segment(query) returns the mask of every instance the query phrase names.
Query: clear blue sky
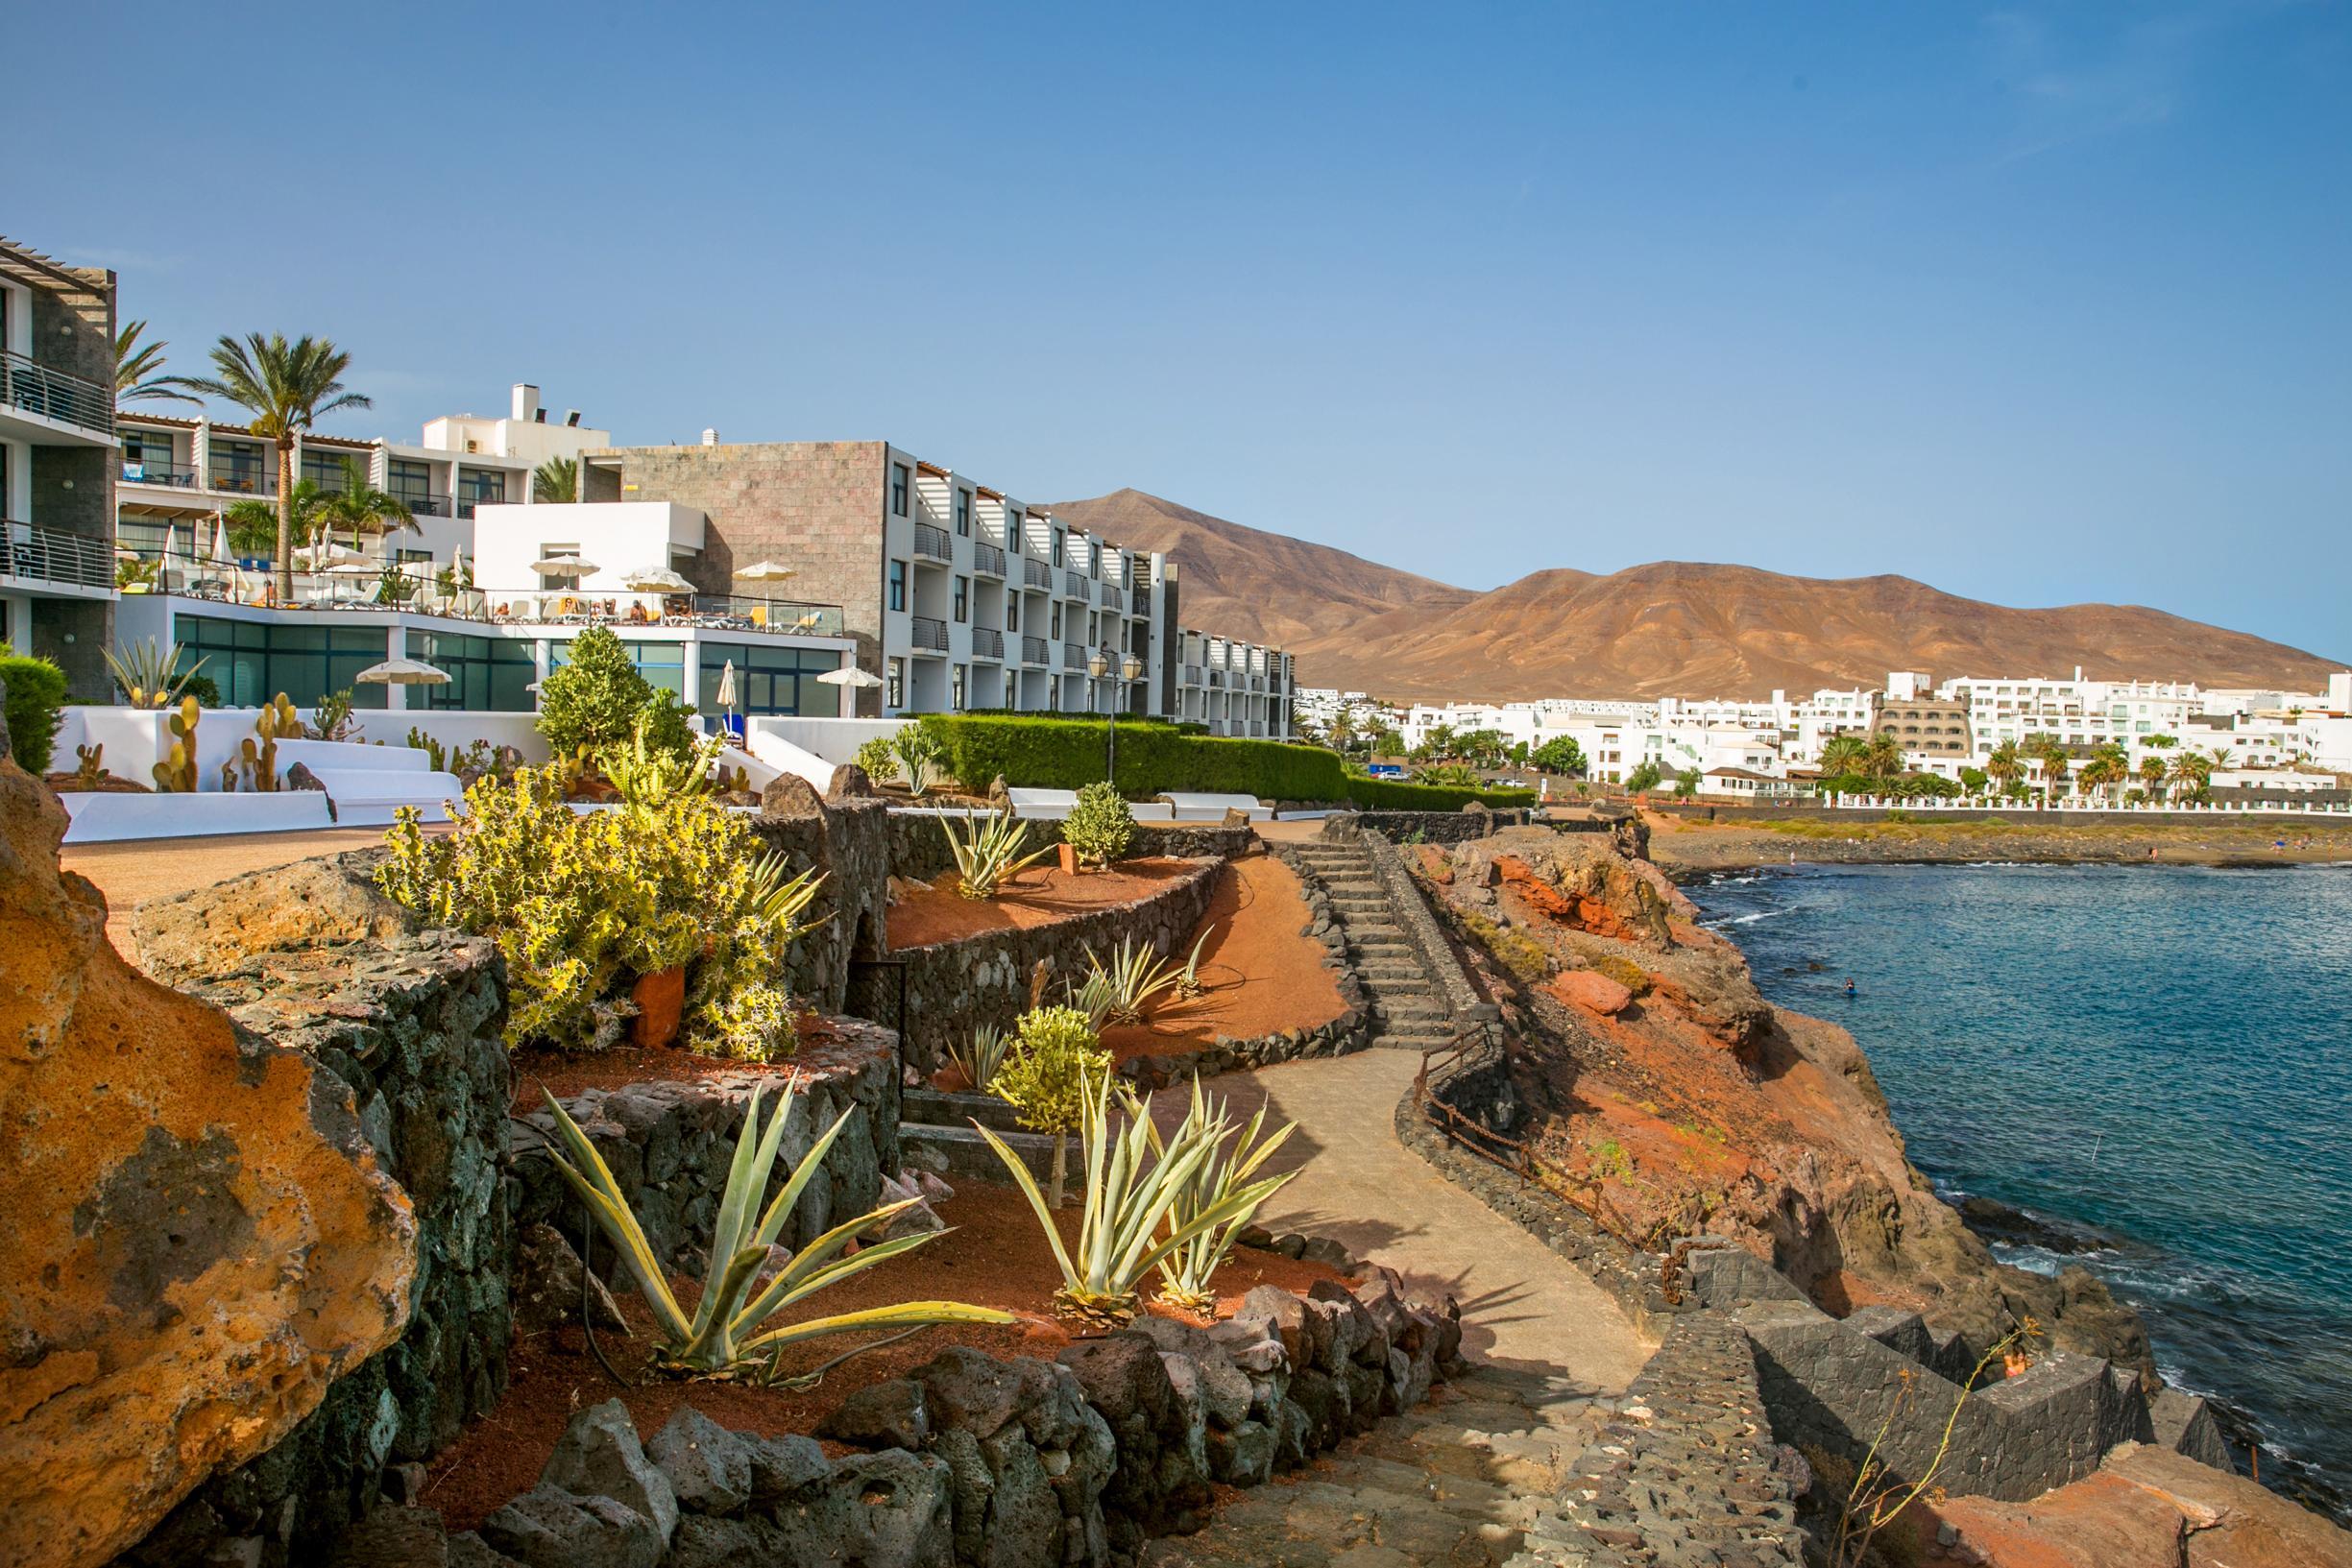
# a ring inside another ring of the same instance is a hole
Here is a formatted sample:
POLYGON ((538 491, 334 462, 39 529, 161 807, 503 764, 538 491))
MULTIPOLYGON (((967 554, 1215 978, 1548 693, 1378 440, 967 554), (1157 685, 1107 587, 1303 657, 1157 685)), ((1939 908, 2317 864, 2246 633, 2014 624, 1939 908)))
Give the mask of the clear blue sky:
POLYGON ((1475 588, 1548 565, 1608 569, 1661 557, 1726 560, 1823 576, 1896 571, 2008 604, 2138 601, 2352 657, 2352 7, 2311 1, 1984 11, 1938 4, 935 9, 499 7, 345 19, 341 7, 31 9, 11 27, 16 58, 0 232, 123 274, 123 310, 152 319, 184 371, 220 331, 319 331, 349 347, 376 407, 343 431, 406 435, 435 412, 496 409, 518 378, 628 440, 887 438, 1038 501, 1130 486, 1475 588))

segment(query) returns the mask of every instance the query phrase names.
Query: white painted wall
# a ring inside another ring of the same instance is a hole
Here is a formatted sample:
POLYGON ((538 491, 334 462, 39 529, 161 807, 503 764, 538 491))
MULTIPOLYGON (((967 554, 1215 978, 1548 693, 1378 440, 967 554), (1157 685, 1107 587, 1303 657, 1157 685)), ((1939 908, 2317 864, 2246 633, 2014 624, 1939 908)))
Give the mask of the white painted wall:
POLYGON ((698 510, 658 500, 589 503, 523 505, 512 504, 479 506, 473 521, 474 582, 494 597, 539 591, 541 578, 530 567, 550 543, 564 543, 599 569, 578 580, 581 593, 625 593, 624 578, 643 567, 669 567, 673 551, 700 552, 705 543, 705 515, 698 510))

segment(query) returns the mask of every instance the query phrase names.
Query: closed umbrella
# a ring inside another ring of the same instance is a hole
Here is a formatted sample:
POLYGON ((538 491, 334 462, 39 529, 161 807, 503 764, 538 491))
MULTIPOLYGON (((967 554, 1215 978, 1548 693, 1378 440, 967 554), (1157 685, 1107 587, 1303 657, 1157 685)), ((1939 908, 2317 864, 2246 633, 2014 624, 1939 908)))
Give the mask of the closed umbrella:
POLYGON ((731 734, 736 733, 734 722, 734 712, 739 702, 736 681, 736 668, 730 659, 724 663, 715 700, 726 716, 728 729, 731 734))
POLYGON ((211 559, 215 564, 233 567, 234 559, 230 546, 229 526, 224 518, 216 517, 211 552, 211 559))
POLYGON ((341 566, 365 561, 365 557, 339 544, 322 543, 317 545, 307 546, 293 552, 292 563, 296 570, 318 571, 329 570, 341 566))

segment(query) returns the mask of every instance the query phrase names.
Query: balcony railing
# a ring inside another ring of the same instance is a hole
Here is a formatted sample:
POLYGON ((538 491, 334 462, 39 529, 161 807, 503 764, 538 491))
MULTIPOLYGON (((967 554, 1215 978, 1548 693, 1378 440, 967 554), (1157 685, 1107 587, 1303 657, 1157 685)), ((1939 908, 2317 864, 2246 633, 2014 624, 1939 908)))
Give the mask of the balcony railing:
POLYGON ((452 510, 449 496, 439 495, 415 495, 394 491, 395 495, 413 516, 448 517, 452 510))
POLYGON ((16 353, 0 351, 0 404, 109 436, 114 432, 114 398, 111 390, 96 382, 46 367, 16 353))
POLYGON ((0 572, 15 578, 103 589, 114 586, 113 550, 108 541, 42 525, 0 519, 0 572))
POLYGON ((1098 584, 1097 592, 1099 603, 1105 608, 1124 610, 1125 597, 1122 590, 1115 585, 1106 582, 1098 584))
POLYGON ((121 464, 120 476, 123 482, 193 489, 198 477, 194 469, 166 462, 141 461, 137 462, 125 461, 121 464))
POLYGON ((1027 589, 1049 590, 1052 582, 1050 568, 1041 561, 1025 558, 1023 563, 1024 570, 1024 584, 1027 589))
POLYGON ((1026 664, 1042 666, 1050 662, 1049 642, 1047 639, 1031 636, 1025 636, 1021 639, 1022 662, 1026 664))
POLYGON ((227 468, 215 463, 205 485, 211 491, 244 495, 268 495, 276 494, 276 476, 273 470, 265 470, 227 468))
POLYGON ((911 641, 915 649, 944 653, 949 647, 947 625, 943 620, 917 615, 911 618, 911 641))
POLYGON ((953 558, 953 544, 951 536, 943 529, 931 524, 918 521, 913 524, 913 548, 916 555, 942 562, 951 562, 953 558))
POLYGON ((456 499, 456 517, 461 519, 470 519, 475 517, 477 506, 505 504, 506 498, 502 494, 490 494, 460 495, 456 499))
POLYGON ((1002 661, 1004 654, 1003 635, 999 629, 975 625, 971 632, 973 656, 977 659, 1002 661))
POLYGON ((1000 546, 984 542, 976 542, 974 548, 974 569, 977 574, 996 577, 1001 579, 1006 576, 1006 554, 1000 546))
POLYGON ((1083 601, 1089 597, 1089 579, 1083 574, 1074 570, 1064 571, 1064 591, 1066 597, 1083 601))
POLYGON ((1188 664, 1182 666, 1181 680, 1185 685, 1198 687, 1202 684, 1203 672, 1200 664, 1188 664))
POLYGON ((1087 651, 1082 645, 1072 643, 1064 643, 1062 649, 1062 663, 1064 670, 1083 672, 1087 663, 1087 651))

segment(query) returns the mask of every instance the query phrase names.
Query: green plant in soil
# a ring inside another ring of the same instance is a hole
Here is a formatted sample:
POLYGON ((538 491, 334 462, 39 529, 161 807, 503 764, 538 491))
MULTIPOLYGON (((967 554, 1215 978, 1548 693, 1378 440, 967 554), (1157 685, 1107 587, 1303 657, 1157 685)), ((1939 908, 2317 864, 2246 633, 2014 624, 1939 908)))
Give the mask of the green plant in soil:
POLYGON ((1077 801, 1063 825, 1063 837, 1083 863, 1104 868, 1127 854, 1134 833, 1134 820, 1128 803, 1115 786, 1106 782, 1096 782, 1079 789, 1077 801))
POLYGON ((1150 945, 1133 936, 1122 938, 1107 963, 1089 946, 1084 949, 1090 972, 1083 989, 1091 1001, 1106 1001, 1104 1017, 1113 1024, 1131 1025, 1140 1023, 1156 997, 1176 987, 1182 974, 1181 967, 1157 955, 1150 945))
POLYGON ((1088 1328, 1113 1329, 1134 1318, 1140 1283, 1181 1247, 1259 1204, 1282 1178, 1249 1184, 1175 1220, 1171 1212, 1200 1177, 1200 1168, 1217 1153, 1221 1130, 1201 1123, 1180 1130, 1162 1145, 1147 1115, 1130 1100, 1123 1126, 1113 1133, 1112 1075, 1105 1071, 1083 1074, 1079 1097, 1087 1172, 1076 1252, 1064 1244, 1049 1203, 1022 1160, 995 1133, 980 1128, 1031 1205, 1046 1234, 1064 1280, 1055 1298, 1058 1314, 1088 1328))
POLYGON ((592 756, 601 749, 628 742, 643 719, 646 745, 664 751, 683 754, 692 746, 692 732, 687 720, 692 710, 681 706, 674 693, 656 689, 637 669, 621 640, 607 628, 591 627, 572 640, 568 663, 547 677, 541 690, 538 727, 555 755, 574 754, 584 745, 592 756))
POLYGON ((1175 990, 1180 1000, 1193 1000, 1204 994, 1205 987, 1200 977, 1200 963, 1205 944, 1215 929, 1214 922, 1200 930, 1177 978, 1175 990))
POLYGON ((1065 1189, 1067 1135, 1081 1125, 1088 1074, 1109 1075, 1113 1063, 1110 1051, 1102 1048, 1096 1029, 1085 1014, 1070 1007, 1039 1007, 1022 1015, 1011 1049, 990 1081, 990 1092, 1013 1106, 1021 1125, 1055 1138, 1051 1173, 1051 1207, 1060 1208, 1065 1189))
MULTIPOLYGON (((1174 1142, 1192 1136, 1207 1137, 1213 1151, 1180 1189, 1168 1216, 1172 1231, 1187 1231, 1196 1216, 1220 1207, 1238 1194, 1248 1201, 1222 1222, 1193 1234, 1158 1264, 1162 1284, 1157 1299, 1172 1306, 1213 1317, 1217 1306, 1212 1277, 1226 1260, 1241 1229, 1252 1220, 1263 1203, 1298 1172, 1293 1171, 1251 1184, 1251 1179, 1297 1127, 1292 1122, 1261 1139, 1266 1112, 1262 1105, 1235 1136, 1225 1101, 1205 1096, 1196 1073, 1187 1117, 1174 1142)), ((1155 1154, 1167 1157, 1146 1109, 1139 1105, 1131 1109, 1152 1131, 1155 1154)))
POLYGON ((947 1323, 1010 1324, 1015 1318, 1000 1310, 943 1300, 911 1301, 767 1328, 774 1315, 857 1273, 928 1243, 943 1232, 926 1232, 866 1244, 851 1256, 840 1256, 855 1237, 886 1223, 919 1198, 890 1204, 836 1226, 793 1253, 764 1284, 759 1278, 789 1217, 845 1122, 860 1110, 851 1105, 812 1146, 764 1210, 759 1207, 783 1145, 799 1080, 795 1077, 764 1125, 759 1086, 752 1093, 717 1211, 699 1300, 690 1314, 669 1288, 667 1271, 610 1170, 592 1143, 550 1093, 547 1097, 565 1151, 551 1154, 555 1167, 612 1242, 656 1320, 655 1365, 676 1376, 773 1379, 778 1353, 790 1344, 835 1334, 947 1323))
POLYGON ((1013 1044, 1014 1035, 987 1025, 977 1026, 968 1040, 949 1045, 945 1049, 949 1062, 960 1072, 973 1093, 991 1093, 991 1085, 1013 1044))
POLYGON ((875 736, 858 745, 853 758, 853 762, 876 784, 886 783, 898 776, 898 761, 890 736, 875 736))
POLYGON ((107 668, 129 707, 144 710, 159 710, 178 706, 182 690, 206 661, 201 658, 184 669, 179 667, 182 648, 176 642, 161 650, 152 638, 118 649, 101 650, 107 668))
MULTIPOLYGON (((8 642, 0 642, 0 683, 6 683, 4 720, 13 760, 29 773, 38 775, 49 768, 66 689, 65 674, 57 663, 39 655, 16 655, 8 642)), ((193 744, 187 768, 188 789, 194 789, 193 744)))
POLYGON ((1029 830, 1007 808, 992 814, 976 814, 966 819, 961 836, 951 820, 943 817, 940 821, 958 873, 958 892, 968 899, 993 898, 1002 883, 1031 864, 1054 853, 1050 844, 1024 855, 1029 830))
POLYGON ((937 764, 943 749, 936 736, 920 722, 905 725, 890 741, 890 748, 910 793, 919 797, 927 791, 937 776, 937 764))
POLYGON ((1624 986, 1636 998, 1646 996, 1654 985, 1649 974, 1633 961, 1618 954, 1610 953, 1592 957, 1588 967, 1624 986))

